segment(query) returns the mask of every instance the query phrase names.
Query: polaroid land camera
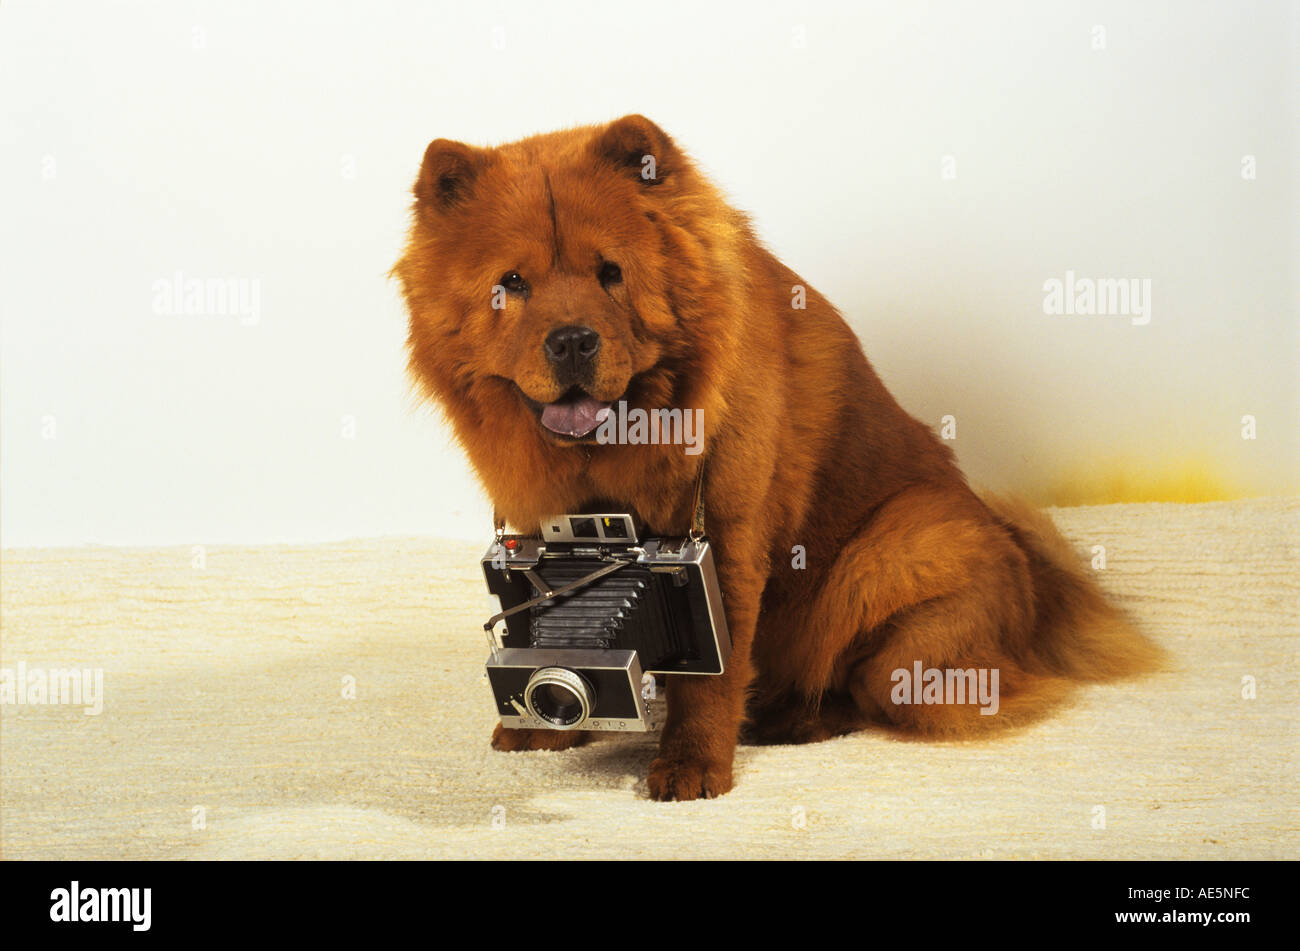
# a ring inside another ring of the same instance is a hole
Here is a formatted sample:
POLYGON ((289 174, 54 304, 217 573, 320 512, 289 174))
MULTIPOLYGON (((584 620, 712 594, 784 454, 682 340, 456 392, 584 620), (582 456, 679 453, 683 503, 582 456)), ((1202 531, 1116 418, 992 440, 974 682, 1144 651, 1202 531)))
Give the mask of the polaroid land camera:
POLYGON ((502 724, 507 728, 648 731, 642 674, 723 674, 731 648, 712 552, 701 531, 684 538, 650 538, 640 541, 633 517, 623 514, 564 515, 541 524, 541 539, 499 533, 481 562, 489 591, 498 597, 503 610, 484 624, 493 650, 485 668, 502 724), (506 627, 498 643, 494 625, 503 619, 506 627))

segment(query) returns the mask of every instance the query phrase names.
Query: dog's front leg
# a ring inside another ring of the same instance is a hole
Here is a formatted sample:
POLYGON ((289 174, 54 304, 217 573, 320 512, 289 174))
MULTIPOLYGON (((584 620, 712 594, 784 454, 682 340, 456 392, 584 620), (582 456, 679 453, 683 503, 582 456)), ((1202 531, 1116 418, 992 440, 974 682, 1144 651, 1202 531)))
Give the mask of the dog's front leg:
POLYGON ((739 732, 745 712, 746 693, 753 675, 750 653, 765 576, 759 567, 729 559, 719 562, 719 577, 733 650, 722 675, 669 675, 667 686, 667 715, 657 758, 651 763, 648 780, 650 797, 657 800, 690 800, 720 796, 733 788, 732 765, 739 732))

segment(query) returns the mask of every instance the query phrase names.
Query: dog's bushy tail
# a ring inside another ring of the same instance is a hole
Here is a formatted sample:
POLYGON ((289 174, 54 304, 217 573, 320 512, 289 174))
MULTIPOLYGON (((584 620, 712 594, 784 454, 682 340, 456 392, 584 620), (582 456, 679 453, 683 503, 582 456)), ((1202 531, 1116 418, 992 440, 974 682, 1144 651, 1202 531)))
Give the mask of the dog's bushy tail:
POLYGON ((1029 559, 1033 581, 1037 619, 1032 645, 1032 660, 1047 673, 1074 680, 1105 681, 1158 671, 1165 666, 1165 653, 1134 627, 1124 613, 1107 600, 1078 556, 1047 515, 1028 504, 1014 498, 984 494, 983 501, 1013 537, 1029 559))

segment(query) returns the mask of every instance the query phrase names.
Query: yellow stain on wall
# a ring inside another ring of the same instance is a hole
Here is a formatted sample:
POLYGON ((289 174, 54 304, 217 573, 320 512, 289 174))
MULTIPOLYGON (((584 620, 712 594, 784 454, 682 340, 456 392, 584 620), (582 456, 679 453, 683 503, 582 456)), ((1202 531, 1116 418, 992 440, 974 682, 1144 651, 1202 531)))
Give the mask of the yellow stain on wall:
POLYGON ((1202 459, 1186 459, 1169 463, 1114 459, 1075 466, 1068 472, 1048 480, 1040 491, 1029 493, 1039 505, 1071 506, 1117 503, 1164 502, 1189 503, 1230 500, 1255 494, 1225 478, 1212 462, 1202 459))

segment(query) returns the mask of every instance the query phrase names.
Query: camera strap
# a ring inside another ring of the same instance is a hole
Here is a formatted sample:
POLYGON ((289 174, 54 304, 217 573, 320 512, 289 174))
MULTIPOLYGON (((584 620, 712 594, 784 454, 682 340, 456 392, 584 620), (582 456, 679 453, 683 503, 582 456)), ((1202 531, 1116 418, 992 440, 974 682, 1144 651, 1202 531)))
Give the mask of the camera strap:
POLYGON ((705 506, 703 492, 704 464, 702 460, 696 474, 692 512, 692 523, 689 535, 693 541, 699 541, 705 536, 705 506))

